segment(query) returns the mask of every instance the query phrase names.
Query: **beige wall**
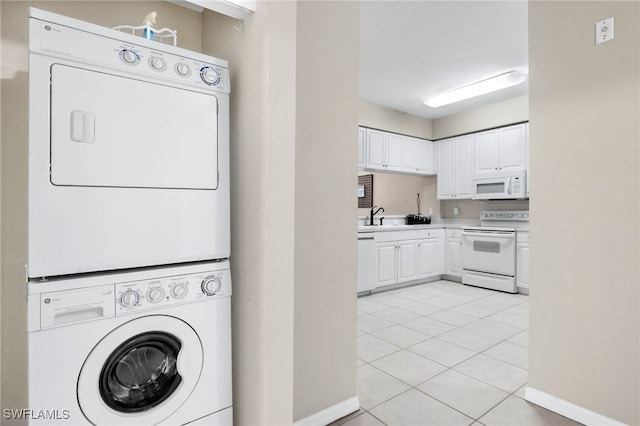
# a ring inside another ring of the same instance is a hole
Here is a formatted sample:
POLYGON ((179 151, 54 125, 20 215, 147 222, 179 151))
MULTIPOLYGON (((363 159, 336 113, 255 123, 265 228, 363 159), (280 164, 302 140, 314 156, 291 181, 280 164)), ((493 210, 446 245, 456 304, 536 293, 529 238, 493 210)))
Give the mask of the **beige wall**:
POLYGON ((1 257, 2 353, 1 361, 2 381, 2 408, 27 408, 26 369, 26 287, 24 266, 26 262, 27 157, 28 31, 28 7, 31 6, 105 26, 114 26, 120 24, 137 24, 149 11, 156 10, 159 15, 159 23, 176 29, 180 35, 179 46, 196 50, 200 48, 200 14, 162 1, 122 2, 26 2, 0 1, 2 62, 1 101, 1 121, 5 124, 1 129, 1 214, 2 222, 0 230, 2 236, 1 257))
POLYGON ((432 121, 427 119, 415 116, 368 102, 360 99, 359 106, 359 124, 361 126, 422 138, 432 140, 432 121))
POLYGON ((640 120, 640 4, 636 2, 567 2, 529 2, 530 56, 530 139, 531 169, 542 171, 533 173, 536 196, 531 202, 531 276, 529 386, 621 422, 640 425, 640 330, 639 326, 640 192, 640 120), (594 22, 611 16, 615 17, 615 40, 596 46, 594 42, 594 22))
POLYGON ((433 139, 439 139, 463 134, 525 121, 529 120, 529 101, 528 96, 522 96, 505 101, 491 104, 471 110, 445 117, 433 120, 433 139))
POLYGON ((355 396, 355 284, 356 258, 353 189, 356 179, 357 146, 348 142, 357 138, 357 61, 358 7, 356 2, 265 2, 258 2, 258 9, 245 23, 243 32, 232 28, 238 21, 207 12, 203 16, 203 51, 229 59, 232 72, 232 248, 234 287, 234 408, 237 424, 288 424, 355 396), (332 75, 335 84, 326 87, 316 83, 332 75))
POLYGON ((356 378, 354 364, 356 357, 356 224, 352 219, 356 213, 353 188, 357 180, 357 145, 350 142, 357 139, 358 109, 359 2, 302 1, 298 3, 298 14, 296 107, 296 154, 295 277, 294 420, 299 420, 325 408, 356 396, 356 378), (331 81, 328 85, 318 85, 318 81, 331 81))
POLYGON ((441 217, 446 218, 474 219, 476 220, 480 218, 480 213, 485 210, 529 210, 529 200, 493 200, 489 201, 473 200, 442 200, 440 208, 441 213, 441 217), (457 206, 459 210, 459 216, 454 216, 454 210, 457 206))
MULTIPOLYGON (((436 199, 436 176, 425 177, 410 175, 387 173, 374 173, 360 170, 359 175, 364 175, 373 174, 373 203, 375 206, 384 207, 385 211, 376 215, 376 218, 387 215, 405 215, 418 212, 417 199, 417 194, 420 193, 420 213, 427 216, 429 208, 433 208, 433 217, 440 217, 440 201, 436 199)), ((371 213, 369 208, 360 208, 358 211, 358 216, 367 216, 371 213)))

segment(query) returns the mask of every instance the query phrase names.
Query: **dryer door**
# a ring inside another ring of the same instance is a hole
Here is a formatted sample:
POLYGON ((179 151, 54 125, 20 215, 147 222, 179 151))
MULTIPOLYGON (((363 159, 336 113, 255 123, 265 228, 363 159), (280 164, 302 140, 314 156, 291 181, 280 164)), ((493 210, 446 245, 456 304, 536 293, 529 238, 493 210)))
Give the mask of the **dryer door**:
POLYGON ((135 319, 118 327, 102 339, 88 356, 80 372, 77 389, 77 396, 81 410, 88 420, 95 424, 157 424, 175 412, 190 396, 200 377, 203 364, 203 350, 199 337, 189 325, 177 318, 164 315, 154 315, 135 319))
POLYGON ((202 189, 212 190, 218 188, 218 101, 214 95, 121 76, 54 63, 51 67, 51 183, 60 186, 202 189))

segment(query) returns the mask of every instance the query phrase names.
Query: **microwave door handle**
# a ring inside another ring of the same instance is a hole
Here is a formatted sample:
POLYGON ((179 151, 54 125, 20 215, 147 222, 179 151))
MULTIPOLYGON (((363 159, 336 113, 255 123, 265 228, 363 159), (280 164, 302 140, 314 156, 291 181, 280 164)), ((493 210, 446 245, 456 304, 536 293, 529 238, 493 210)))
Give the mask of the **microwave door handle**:
POLYGON ((512 193, 512 178, 510 177, 508 177, 507 186, 507 190, 509 195, 513 194, 512 193))

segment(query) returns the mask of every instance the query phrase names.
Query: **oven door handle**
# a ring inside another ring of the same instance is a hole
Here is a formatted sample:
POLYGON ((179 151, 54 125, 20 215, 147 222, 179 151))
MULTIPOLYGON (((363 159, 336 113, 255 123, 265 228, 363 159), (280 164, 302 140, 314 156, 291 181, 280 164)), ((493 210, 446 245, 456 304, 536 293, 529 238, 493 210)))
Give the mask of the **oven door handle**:
POLYGON ((512 231, 468 231, 464 230, 462 234, 463 237, 467 236, 468 237, 484 237, 505 238, 515 238, 515 233, 512 231))

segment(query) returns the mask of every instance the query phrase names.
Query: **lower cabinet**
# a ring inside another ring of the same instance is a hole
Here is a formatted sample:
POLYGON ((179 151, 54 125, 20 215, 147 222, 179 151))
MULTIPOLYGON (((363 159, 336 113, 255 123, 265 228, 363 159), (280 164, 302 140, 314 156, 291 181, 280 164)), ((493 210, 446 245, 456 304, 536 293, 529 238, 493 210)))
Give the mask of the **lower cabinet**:
POLYGON ((462 274, 462 229, 446 229, 446 265, 444 274, 455 277, 461 278, 462 274))
POLYGON ((444 230, 426 230, 376 232, 377 270, 377 277, 375 288, 442 275, 444 267, 443 247, 444 243, 444 230))
POLYGON ((518 290, 523 293, 528 294, 529 292, 529 232, 519 232, 517 234, 517 248, 516 271, 516 278, 518 290))
POLYGON ((441 229, 437 230, 419 230, 419 239, 417 242, 418 268, 417 279, 424 279, 442 275, 445 267, 444 245, 445 237, 444 230, 441 229))

